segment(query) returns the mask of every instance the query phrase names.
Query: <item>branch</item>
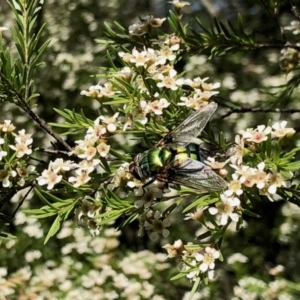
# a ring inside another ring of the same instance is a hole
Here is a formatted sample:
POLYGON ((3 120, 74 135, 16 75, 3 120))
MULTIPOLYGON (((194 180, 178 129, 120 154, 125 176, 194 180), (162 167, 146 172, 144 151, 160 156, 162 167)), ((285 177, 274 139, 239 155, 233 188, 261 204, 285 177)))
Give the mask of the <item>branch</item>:
POLYGON ((49 125, 35 113, 33 111, 27 103, 23 98, 22 96, 4 75, 1 71, 0 76, 14 93, 15 95, 20 108, 21 108, 38 124, 59 143, 64 146, 67 150, 72 151, 72 149, 59 135, 55 133, 49 125))
POLYGON ((260 108, 229 108, 229 111, 221 116, 220 118, 224 119, 232 114, 237 113, 249 113, 262 112, 269 113, 267 112, 282 113, 288 113, 292 114, 300 112, 300 109, 283 109, 275 108, 277 109, 272 109, 264 108, 266 109, 260 108))
POLYGON ((7 203, 5 202, 9 202, 11 198, 20 191, 28 187, 31 187, 32 185, 36 186, 35 185, 34 181, 32 181, 27 183, 24 186, 20 187, 21 186, 15 187, 14 186, 10 188, 9 189, 7 193, 7 194, 0 198, 0 209, 7 203))
POLYGON ((74 155, 69 152, 61 150, 56 149, 52 149, 38 148, 37 151, 38 151, 50 154, 60 154, 65 155, 69 157, 75 156, 73 157, 78 157, 78 156, 74 154, 74 155))
POLYGON ((35 180, 30 186, 29 190, 26 193, 22 199, 19 203, 17 207, 13 213, 11 217, 12 221, 13 220, 17 212, 22 205, 25 200, 29 194, 36 185, 36 184, 35 180))

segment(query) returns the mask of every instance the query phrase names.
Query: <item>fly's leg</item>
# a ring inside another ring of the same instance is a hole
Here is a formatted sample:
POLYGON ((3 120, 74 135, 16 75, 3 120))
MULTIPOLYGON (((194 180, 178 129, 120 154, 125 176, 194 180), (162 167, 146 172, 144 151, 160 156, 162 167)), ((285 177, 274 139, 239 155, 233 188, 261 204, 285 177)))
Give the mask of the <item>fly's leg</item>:
POLYGON ((143 194, 140 196, 144 196, 144 195, 146 192, 145 188, 153 183, 156 179, 154 176, 153 178, 146 183, 142 186, 143 194))
MULTIPOLYGON (((155 189, 161 191, 162 196, 160 197, 155 197, 156 201, 161 201, 163 197, 163 194, 166 189, 168 189, 168 182, 166 181, 162 181, 160 180, 155 177, 154 177, 151 179, 146 183, 142 186, 143 194, 140 196, 142 197, 147 193, 146 188, 152 184, 156 181, 158 181, 158 183, 157 185, 155 184, 152 192, 151 192, 151 188, 148 192, 150 193, 154 193, 155 193, 155 189), (160 182, 160 186, 159 184, 160 182), (162 184, 164 185, 161 185, 162 184)), ((157 194, 157 191, 156 192, 157 194)), ((160 192, 159 193, 160 195, 160 192)))

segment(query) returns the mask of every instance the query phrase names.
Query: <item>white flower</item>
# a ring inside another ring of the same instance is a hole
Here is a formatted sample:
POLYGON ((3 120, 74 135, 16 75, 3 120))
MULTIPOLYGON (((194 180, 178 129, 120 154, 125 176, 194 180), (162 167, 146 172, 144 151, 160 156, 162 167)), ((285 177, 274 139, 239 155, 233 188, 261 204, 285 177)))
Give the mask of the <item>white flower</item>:
POLYGON ((13 170, 12 171, 8 171, 4 169, 2 170, 0 170, 0 182, 2 182, 2 186, 5 187, 9 187, 11 183, 9 179, 11 178, 9 177, 15 177, 17 174, 17 172, 13 170))
POLYGON ((139 105, 139 107, 133 110, 132 113, 132 117, 134 121, 138 121, 140 123, 144 125, 146 124, 148 120, 147 115, 150 111, 150 107, 148 103, 144 100, 140 100, 139 105))
POLYGON ((224 168, 224 167, 228 161, 222 162, 220 162, 216 161, 214 157, 207 157, 207 160, 205 160, 205 164, 206 164, 212 168, 213 169, 220 169, 224 168))
MULTIPOLYGON (((131 25, 130 25, 128 29, 130 35, 134 35, 139 36, 146 34, 146 30, 144 24, 139 24, 141 23, 137 24, 135 23, 131 25)), ((121 58, 122 56, 121 57, 122 54, 123 52, 119 53, 119 54, 121 58)))
POLYGON ((183 1, 178 0, 174 0, 168 3, 171 3, 175 8, 179 9, 183 8, 185 6, 190 5, 190 3, 185 1, 181 2, 183 1))
POLYGON ((244 140, 240 135, 236 135, 235 138, 235 143, 236 145, 231 148, 230 151, 231 152, 233 152, 231 156, 230 154, 230 159, 231 163, 238 165, 240 165, 242 162, 244 154, 244 140))
POLYGON ((272 172, 274 173, 270 175, 270 180, 268 189, 268 193, 273 194, 275 194, 277 190, 277 187, 282 187, 282 186, 286 187, 286 182, 285 182, 283 177, 280 173, 276 172, 272 172))
POLYGON ((115 113, 112 117, 108 117, 100 116, 98 119, 102 121, 102 124, 105 124, 106 126, 107 131, 112 133, 116 131, 117 129, 117 120, 119 113, 115 113))
MULTIPOLYGON (((136 202, 135 200, 135 204, 138 208, 143 206, 146 208, 150 207, 156 199, 162 198, 163 194, 163 187, 160 186, 158 181, 156 181, 151 184, 147 185, 147 187, 143 187, 143 186, 138 187, 134 190, 134 194, 136 197, 140 197, 136 202)), ((129 183, 128 181, 127 185, 130 186, 129 183)))
POLYGON ((25 155, 30 155, 32 153, 32 149, 28 147, 29 146, 25 143, 17 143, 14 145, 10 145, 9 147, 14 150, 16 151, 16 156, 19 158, 23 157, 25 155))
POLYGON ((146 220, 145 223, 145 229, 150 231, 150 238, 151 240, 155 240, 158 238, 158 234, 162 234, 164 236, 162 237, 167 237, 169 234, 169 230, 166 229, 167 226, 168 228, 171 224, 170 220, 167 218, 161 218, 161 213, 158 211, 156 211, 154 215, 154 218, 146 220))
POLYGON ((68 171, 77 167, 78 165, 74 163, 75 162, 69 160, 65 161, 61 158, 59 158, 52 162, 50 162, 49 166, 53 171, 57 173, 61 170, 66 171, 68 171))
POLYGON ((189 267, 188 265, 185 265, 185 271, 189 271, 189 273, 187 273, 186 277, 194 281, 198 276, 200 272, 200 270, 195 269, 195 267, 197 263, 195 260, 194 260, 189 263, 189 267))
POLYGON ((165 75, 161 73, 157 75, 157 79, 161 81, 157 83, 157 85, 158 87, 162 88, 164 87, 173 90, 177 90, 178 88, 178 83, 180 83, 179 80, 177 84, 176 78, 177 72, 173 69, 172 68, 169 72, 169 74, 165 76, 165 75))
POLYGON ((2 132, 11 132, 16 128, 11 122, 11 120, 4 120, 4 124, 0 124, 0 129, 1 127, 2 132))
POLYGON ((260 189, 264 188, 267 183, 269 179, 269 177, 265 171, 264 173, 265 164, 266 163, 262 162, 258 164, 257 169, 255 175, 255 180, 254 178, 257 188, 260 189))
POLYGON ((271 127, 275 130, 273 131, 272 132, 272 136, 279 138, 286 136, 286 135, 289 136, 293 135, 295 132, 296 131, 292 128, 285 128, 286 124, 287 126, 287 121, 280 121, 282 122, 277 122, 271 127))
MULTIPOLYGON (((214 89, 220 88, 221 84, 219 83, 207 83, 206 82, 202 83, 202 86, 201 86, 204 91, 210 91, 214 89)), ((216 93, 220 93, 218 92, 213 92, 216 93)))
POLYGON ((239 181, 245 185, 249 187, 252 187, 255 183, 254 178, 255 174, 254 169, 249 167, 250 166, 242 165, 235 165, 231 164, 230 166, 237 171, 234 172, 240 176, 239 181))
POLYGON ((223 193, 227 196, 232 196, 234 194, 238 195, 238 196, 242 194, 243 192, 242 188, 242 184, 241 184, 240 180, 238 180, 239 175, 235 173, 231 175, 233 176, 231 177, 234 179, 230 181, 228 185, 228 190, 227 190, 223 193))
POLYGON ((162 247, 168 252, 168 257, 170 258, 174 258, 178 256, 184 250, 184 246, 183 242, 179 239, 180 240, 175 241, 173 245, 167 244, 162 247))
POLYGON ((249 142, 260 143, 267 140, 268 139, 268 135, 271 133, 272 129, 270 126, 260 125, 256 127, 258 128, 256 129, 248 129, 245 131, 240 131, 240 133, 245 140, 249 142))
POLYGON ((300 22, 298 21, 293 20, 292 22, 291 20, 291 25, 289 26, 284 27, 284 29, 292 31, 293 34, 296 35, 300 33, 300 22))
POLYGON ((206 247, 205 249, 205 253, 204 254, 198 253, 195 256, 196 260, 200 262, 202 262, 199 267, 199 268, 201 272, 205 272, 211 269, 211 270, 215 268, 215 260, 219 258, 220 256, 220 255, 219 251, 215 249, 210 247, 206 247))
POLYGON ((54 185, 58 183, 62 180, 62 175, 59 175, 50 168, 51 169, 45 170, 43 171, 41 177, 40 175, 37 179, 39 185, 43 185, 47 184, 47 188, 48 190, 53 189, 54 185))
POLYGON ((229 217, 232 221, 237 222, 239 218, 239 215, 233 211, 240 205, 240 201, 238 198, 234 197, 228 197, 224 194, 220 195, 222 203, 216 203, 216 207, 210 207, 209 209, 209 213, 213 215, 219 214, 220 216, 220 225, 226 225, 228 221, 229 217))
POLYGON ((196 94, 192 95, 194 96, 186 97, 180 97, 180 100, 184 102, 178 103, 179 106, 185 106, 196 110, 200 110, 208 104, 208 102, 204 100, 196 94))
POLYGON ((124 68, 119 71, 119 72, 115 74, 115 77, 122 79, 126 81, 128 81, 132 78, 133 74, 132 70, 128 67, 124 67, 124 68))
POLYGON ((159 64, 163 65, 166 64, 166 60, 171 61, 175 60, 176 56, 176 54, 174 54, 172 48, 166 45, 161 49, 160 50, 158 55, 158 59, 155 64, 157 65, 159 64))
POLYGON ((103 96, 100 92, 100 91, 102 87, 99 85, 92 85, 94 86, 90 86, 88 91, 84 90, 80 92, 80 95, 85 95, 85 96, 97 99, 101 99, 103 96))
POLYGON ((113 86, 109 81, 107 84, 106 82, 102 88, 101 86, 101 90, 100 92, 103 97, 110 98, 114 96, 116 92, 113 90, 113 86))
POLYGON ((75 172, 77 176, 75 177, 73 176, 69 177, 68 181, 72 183, 74 187, 78 187, 88 182, 91 178, 88 174, 89 173, 81 169, 77 169, 75 172))
POLYGON ((100 160, 98 159, 94 159, 92 160, 84 160, 80 161, 79 165, 78 163, 79 170, 80 168, 83 172, 84 171, 89 174, 90 173, 95 170, 95 168, 98 164, 99 166, 100 160))
POLYGON ((82 95, 84 95, 88 97, 94 98, 99 100, 103 98, 103 97, 110 98, 114 96, 116 92, 113 89, 113 85, 110 83, 105 83, 103 87, 99 84, 91 86, 90 86, 88 91, 84 90, 79 93, 82 95))
POLYGON ((149 48, 149 49, 139 52, 135 47, 132 51, 132 54, 129 60, 129 62, 133 64, 137 67, 147 67, 147 64, 150 59, 149 53, 154 54, 154 50, 149 48))
POLYGON ((102 124, 100 124, 100 122, 101 120, 99 116, 94 122, 94 126, 93 127, 89 127, 86 133, 85 138, 85 139, 89 139, 98 138, 102 136, 106 133, 106 127, 102 124))
POLYGON ((164 98, 160 98, 162 99, 156 100, 154 101, 149 103, 150 110, 151 109, 154 113, 154 114, 158 115, 162 115, 163 111, 163 108, 165 108, 169 106, 171 104, 164 98))
POLYGON ((110 145, 105 144, 107 143, 102 142, 96 147, 97 149, 97 150, 101 157, 106 157, 110 149, 110 145))
MULTIPOLYGON (((120 186, 123 180, 127 180, 131 178, 131 174, 129 172, 129 163, 124 163, 124 164, 120 166, 118 170, 116 171, 112 181, 114 185, 114 187, 116 187, 120 186)), ((132 180, 133 185, 132 187, 135 187, 135 184, 132 180)), ((128 186, 130 187, 132 186, 128 186)))
POLYGON ((19 144, 23 144, 22 143, 27 145, 27 146, 31 144, 32 144, 33 140, 31 136, 33 135, 31 134, 26 134, 24 129, 23 129, 19 131, 18 130, 18 135, 14 133, 13 134, 15 137, 15 142, 19 144))
POLYGON ((199 89, 195 89, 195 93, 194 97, 198 97, 197 98, 202 100, 207 101, 214 95, 218 94, 220 92, 216 91, 211 91, 199 89))
POLYGON ((166 19, 167 18, 155 18, 151 17, 149 21, 149 25, 152 27, 160 27, 166 19))
POLYGON ((73 151, 73 153, 82 159, 86 159, 91 160, 96 155, 97 151, 95 145, 98 139, 98 137, 96 137, 86 136, 84 140, 79 140, 74 142, 77 144, 78 144, 73 151))
POLYGON ((0 151, 0 161, 1 161, 3 157, 7 156, 7 152, 5 151, 0 151))

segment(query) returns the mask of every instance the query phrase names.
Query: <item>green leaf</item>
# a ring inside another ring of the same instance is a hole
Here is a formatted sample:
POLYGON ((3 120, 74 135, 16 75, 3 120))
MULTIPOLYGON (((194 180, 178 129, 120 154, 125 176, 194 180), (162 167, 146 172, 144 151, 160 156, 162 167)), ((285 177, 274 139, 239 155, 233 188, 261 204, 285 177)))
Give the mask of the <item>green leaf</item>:
POLYGON ((183 210, 183 213, 185 213, 193 208, 198 207, 203 207, 214 203, 218 201, 220 199, 218 198, 211 198, 211 195, 205 195, 200 198, 192 203, 183 210))
POLYGON ((185 37, 185 33, 183 28, 179 20, 178 16, 171 11, 169 11, 169 17, 167 18, 170 25, 172 29, 175 33, 177 35, 184 38, 185 37))
POLYGON ((129 103, 130 101, 129 99, 125 98, 115 98, 111 101, 105 101, 101 103, 104 105, 111 105, 122 104, 129 103))
POLYGON ((219 25, 219 23, 215 17, 214 20, 215 26, 219 35, 223 32, 222 31, 219 25))
POLYGON ((105 157, 100 157, 100 160, 102 164, 103 169, 108 173, 111 174, 111 170, 109 165, 105 157))
POLYGON ((56 202, 60 202, 64 204, 65 204, 69 201, 68 200, 62 199, 57 197, 51 192, 41 190, 41 193, 43 193, 49 197, 52 201, 56 202))
POLYGON ((56 112, 67 120, 63 123, 47 123, 50 125, 54 127, 62 128, 66 128, 71 129, 63 134, 65 135, 68 134, 73 134, 79 131, 79 130, 86 129, 89 127, 94 125, 94 122, 86 117, 84 114, 74 113, 76 112, 67 109, 63 110, 64 111, 54 108, 55 112, 56 112))
POLYGON ((204 26, 201 22, 199 18, 197 18, 195 19, 197 23, 203 31, 207 34, 211 34, 209 30, 206 28, 204 26))
POLYGON ((36 194, 42 202, 46 204, 48 206, 55 210, 56 210, 56 207, 47 200, 42 194, 38 187, 35 187, 34 190, 36 194))
POLYGON ((33 93, 33 95, 32 93, 28 99, 28 101, 39 97, 41 95, 37 93, 33 93))
POLYGON ((115 26, 119 29, 121 33, 126 34, 127 32, 125 28, 118 23, 119 22, 114 21, 115 26))
POLYGON ((174 281, 186 276, 187 273, 182 272, 174 276, 169 280, 174 281))
POLYGON ((126 219, 122 224, 122 228, 123 227, 128 224, 129 224, 138 219, 139 215, 136 213, 137 214, 133 214, 126 219))
MULTIPOLYGON (((280 164, 284 166, 283 169, 289 171, 296 171, 300 169, 300 161, 294 161, 296 162, 287 163, 283 163, 285 164, 282 163, 280 164)), ((288 178, 291 176, 286 177, 288 178)))
POLYGON ((243 209, 243 214, 245 214, 252 217, 257 218, 261 218, 261 216, 247 209, 243 209))
POLYGON ((118 69, 114 63, 114 59, 116 58, 111 57, 111 54, 109 50, 106 51, 107 56, 110 66, 112 66, 116 71, 118 69))
POLYGON ((59 215, 58 214, 52 225, 44 241, 44 245, 48 242, 50 238, 54 236, 58 231, 60 228, 61 220, 61 216, 59 215))
POLYGON ((234 33, 235 36, 238 36, 238 34, 236 30, 233 25, 232 25, 230 21, 227 21, 228 25, 233 33, 234 33))
POLYGON ((201 282, 201 278, 197 277, 199 278, 196 278, 195 283, 194 281, 193 287, 191 291, 188 299, 191 300, 195 294, 201 282))
POLYGON ((108 24, 109 23, 104 22, 104 24, 103 24, 105 29, 104 34, 109 37, 112 38, 116 38, 118 37, 117 33, 112 30, 108 24))
POLYGON ((132 157, 125 154, 122 154, 118 152, 111 148, 110 150, 110 154, 111 154, 117 158, 123 161, 125 161, 130 162, 132 159, 132 157))
POLYGON ((17 239, 17 237, 13 235, 9 234, 11 233, 4 232, 0 232, 0 241, 3 240, 3 241, 6 240, 17 239))
POLYGON ((196 239, 200 241, 204 239, 206 239, 212 236, 212 232, 210 231, 208 231, 196 237, 196 239))
POLYGON ((287 153, 284 154, 283 158, 289 159, 293 159, 295 154, 300 151, 300 147, 297 147, 293 149, 287 153))
POLYGON ((34 218, 39 219, 41 219, 51 217, 57 215, 57 211, 48 212, 44 212, 44 214, 42 211, 38 214, 35 213, 36 210, 23 210, 24 213, 27 213, 31 215, 34 215, 34 218))

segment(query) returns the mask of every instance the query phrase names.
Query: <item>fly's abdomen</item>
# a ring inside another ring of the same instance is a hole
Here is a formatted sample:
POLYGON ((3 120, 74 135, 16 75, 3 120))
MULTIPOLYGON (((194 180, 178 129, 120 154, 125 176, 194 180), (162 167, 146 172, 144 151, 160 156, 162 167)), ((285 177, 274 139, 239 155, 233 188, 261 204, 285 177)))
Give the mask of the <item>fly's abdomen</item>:
POLYGON ((203 162, 203 158, 201 154, 201 150, 199 145, 195 144, 190 144, 185 147, 188 155, 191 159, 203 162))
POLYGON ((142 180, 156 175, 167 165, 169 164, 172 159, 173 154, 172 153, 172 152, 165 148, 160 148, 159 146, 159 148, 151 150, 146 151, 143 153, 138 155, 136 163, 138 164, 139 174, 142 180))
POLYGON ((176 153, 175 157, 174 162, 175 165, 180 164, 186 160, 187 158, 191 158, 191 159, 203 162, 203 158, 201 154, 200 146, 196 144, 188 144, 188 145, 183 147, 179 147, 176 149, 176 153))

